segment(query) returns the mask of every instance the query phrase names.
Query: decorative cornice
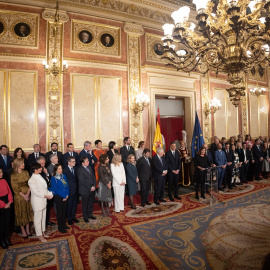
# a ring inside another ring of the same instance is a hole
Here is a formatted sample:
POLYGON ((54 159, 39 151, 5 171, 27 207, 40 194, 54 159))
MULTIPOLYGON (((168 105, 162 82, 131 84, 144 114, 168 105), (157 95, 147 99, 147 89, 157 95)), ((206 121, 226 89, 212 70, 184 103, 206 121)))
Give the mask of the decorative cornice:
POLYGON ((144 33, 144 30, 142 26, 134 23, 130 23, 126 22, 124 26, 124 30, 127 34, 139 37, 140 35, 141 37, 144 33))
MULTIPOLYGON (((55 9, 51 9, 45 8, 45 9, 42 14, 43 18, 46 20, 53 22, 55 21, 55 15, 56 11, 55 9)), ((60 23, 64 23, 68 21, 69 19, 69 17, 65 11, 62 11, 58 10, 57 13, 59 16, 59 21, 60 23)))

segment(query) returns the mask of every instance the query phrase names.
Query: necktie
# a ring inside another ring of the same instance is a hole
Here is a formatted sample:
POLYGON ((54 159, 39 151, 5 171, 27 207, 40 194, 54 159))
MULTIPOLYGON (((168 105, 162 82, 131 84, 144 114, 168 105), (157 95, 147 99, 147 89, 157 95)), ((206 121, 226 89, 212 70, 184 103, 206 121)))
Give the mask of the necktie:
POLYGON ((175 152, 174 151, 172 152, 174 159, 175 157, 175 152))
POLYGON ((146 158, 146 160, 149 166, 150 166, 150 163, 148 158, 146 158))
POLYGON ((90 169, 89 171, 88 167, 85 167, 89 174, 90 174, 90 169))
POLYGON ((6 155, 2 156, 4 157, 4 161, 6 166, 7 166, 7 159, 6 155))
POLYGON ((128 146, 128 152, 130 152, 130 146, 128 146))
POLYGON ((163 158, 159 157, 161 164, 163 165, 162 159, 163 158))
POLYGON ((230 150, 226 150, 227 156, 229 151, 230 150))
POLYGON ((35 159, 37 160, 38 156, 37 152, 35 155, 35 159))
POLYGON ((74 169, 72 167, 71 170, 72 174, 74 174, 74 169))
POLYGON ((73 156, 73 152, 72 153, 71 151, 70 156, 73 156))

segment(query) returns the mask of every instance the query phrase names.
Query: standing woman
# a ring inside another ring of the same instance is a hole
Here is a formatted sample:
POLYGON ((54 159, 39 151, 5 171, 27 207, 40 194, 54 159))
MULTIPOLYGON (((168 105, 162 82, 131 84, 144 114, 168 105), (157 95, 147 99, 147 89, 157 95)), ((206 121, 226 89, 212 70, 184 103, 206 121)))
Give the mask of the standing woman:
POLYGON ((110 141, 108 146, 109 150, 108 150, 107 154, 109 158, 109 164, 111 164, 113 156, 118 153, 118 150, 116 148, 116 143, 114 141, 110 141))
POLYGON ((139 158, 143 156, 143 152, 145 144, 145 143, 144 141, 140 141, 138 145, 138 151, 137 149, 135 153, 136 159, 137 162, 139 158))
POLYGON ((121 211, 124 211, 124 199, 126 180, 125 170, 124 168, 121 155, 117 153, 113 157, 111 165, 110 165, 113 178, 113 188, 114 192, 115 208, 115 212, 118 213, 121 211))
POLYGON ((105 217, 112 214, 109 211, 109 207, 111 206, 112 202, 112 196, 111 192, 112 182, 112 175, 111 170, 109 164, 109 159, 108 155, 104 154, 102 155, 101 155, 99 159, 100 161, 100 165, 98 169, 99 179, 99 190, 98 195, 99 193, 99 199, 101 203, 102 209, 102 215, 105 217))
POLYGON ((136 207, 133 202, 133 197, 137 192, 137 184, 139 181, 137 167, 136 169, 135 156, 132 154, 128 156, 127 161, 126 171, 127 173, 127 182, 129 194, 129 202, 131 206, 132 209, 136 209, 136 207))
POLYGON ((12 202, 13 204, 13 198, 12 193, 5 179, 3 179, 3 172, 1 167, 0 170, 0 243, 3 249, 9 248, 7 247, 12 245, 9 240, 10 219, 10 206, 12 202))
POLYGON ((13 159, 19 158, 23 158, 24 159, 25 169, 26 170, 29 172, 30 168, 29 167, 28 161, 24 152, 22 148, 19 147, 15 149, 14 152, 13 159))
POLYGON ((102 141, 100 140, 96 140, 95 143, 96 149, 93 150, 94 155, 96 156, 97 160, 94 164, 95 175, 96 179, 96 188, 100 187, 99 186, 99 182, 98 179, 99 181, 98 169, 100 165, 99 159, 101 155, 106 154, 106 151, 102 149, 102 141))
POLYGON ((46 228, 46 213, 47 199, 52 199, 53 195, 52 196, 52 192, 48 191, 47 183, 45 179, 40 175, 42 171, 42 166, 38 163, 34 163, 31 168, 31 169, 33 173, 31 177, 28 182, 31 192, 31 202, 34 213, 34 225, 36 234, 42 242, 48 242, 45 238, 49 237, 45 234, 46 228))
POLYGON ((63 173, 61 164, 56 164, 54 167, 53 173, 53 177, 51 179, 51 185, 54 196, 54 199, 56 207, 57 216, 58 230, 62 233, 67 233, 66 229, 70 229, 69 228, 66 224, 67 201, 67 200, 69 196, 69 188, 66 176, 63 173))
POLYGON ((252 139, 250 134, 247 134, 245 137, 245 141, 248 146, 249 142, 252 146, 253 144, 252 143, 252 139))
POLYGON ((207 168, 211 166, 210 162, 209 162, 208 158, 205 154, 206 151, 204 147, 201 147, 199 150, 199 154, 196 155, 194 161, 195 170, 196 180, 196 199, 199 199, 198 193, 200 185, 201 187, 201 197, 205 199, 204 192, 205 194, 205 182, 206 172, 205 168, 207 168))
POLYGON ((185 186, 191 185, 189 184, 191 183, 190 176, 190 169, 191 159, 188 150, 184 141, 180 141, 180 147, 178 150, 178 151, 180 154, 182 164, 181 169, 182 169, 179 173, 179 181, 185 186))
POLYGON ((269 162, 270 160, 270 155, 269 151, 268 144, 269 143, 265 142, 263 144, 263 157, 264 157, 263 161, 262 170, 262 174, 264 179, 268 179, 268 173, 270 170, 269 162))
POLYGON ((25 167, 23 158, 16 158, 13 163, 13 172, 11 175, 11 183, 12 189, 14 193, 14 201, 15 221, 15 225, 21 227, 21 231, 24 238, 32 235, 29 229, 29 223, 33 221, 33 213, 30 200, 30 189, 28 185, 29 173, 23 168, 25 167), (26 227, 26 231, 25 228, 23 228, 26 227))

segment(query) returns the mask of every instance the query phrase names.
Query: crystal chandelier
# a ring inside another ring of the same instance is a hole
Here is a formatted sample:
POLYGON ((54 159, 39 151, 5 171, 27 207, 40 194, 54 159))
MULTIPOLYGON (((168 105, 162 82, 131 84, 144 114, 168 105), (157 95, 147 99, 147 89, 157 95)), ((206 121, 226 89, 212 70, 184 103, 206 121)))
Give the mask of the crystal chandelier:
POLYGON ((140 92, 140 93, 136 95, 136 99, 134 103, 133 104, 133 110, 135 114, 139 114, 138 113, 143 111, 144 109, 144 108, 148 107, 150 100, 148 96, 148 95, 143 92, 140 92))
POLYGON ((242 97, 245 96, 245 75, 249 73, 251 69, 258 65, 266 67, 269 60, 270 28, 270 0, 266 1, 258 0, 251 1, 247 0, 219 0, 217 6, 211 1, 207 0, 193 0, 197 10, 197 25, 189 21, 190 8, 185 6, 172 13, 175 24, 166 24, 163 26, 164 34, 163 40, 164 44, 164 52, 162 58, 167 60, 168 64, 179 70, 186 72, 197 71, 205 75, 210 70, 216 73, 222 72, 227 74, 227 80, 232 86, 227 89, 230 99, 235 106, 238 106, 242 97))

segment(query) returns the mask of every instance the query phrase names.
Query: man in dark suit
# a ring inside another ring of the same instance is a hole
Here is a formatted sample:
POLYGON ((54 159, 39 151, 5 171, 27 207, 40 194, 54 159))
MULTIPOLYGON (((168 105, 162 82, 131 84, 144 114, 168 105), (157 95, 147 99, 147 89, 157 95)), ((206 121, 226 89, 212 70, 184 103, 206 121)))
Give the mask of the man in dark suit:
POLYGON ((260 143, 261 143, 260 139, 256 139, 254 145, 252 149, 253 156, 255 161, 254 169, 255 180, 262 180, 262 178, 260 178, 260 173, 262 168, 263 158, 263 153, 262 148, 260 143))
MULTIPOLYGON (((47 184, 48 189, 52 188, 51 187, 51 182, 50 184, 51 177, 45 166, 46 162, 45 155, 41 156, 41 154, 37 159, 37 161, 36 162, 40 164, 42 168, 42 172, 40 174, 45 180, 47 184)), ((55 224, 55 223, 50 221, 50 213, 52 208, 54 204, 54 200, 52 198, 51 200, 47 200, 46 221, 46 224, 50 226, 56 225, 55 224)))
POLYGON ((77 172, 79 191, 80 196, 81 194, 82 202, 82 210, 84 221, 87 222, 89 221, 89 218, 93 220, 97 218, 93 216, 93 206, 95 195, 95 188, 96 182, 94 173, 89 165, 89 161, 88 157, 81 157, 81 163, 82 165, 78 168, 77 172))
POLYGON ((203 146, 205 149, 206 150, 205 155, 207 156, 208 160, 212 167, 215 165, 214 162, 213 157, 211 151, 208 150, 208 146, 209 145, 205 144, 203 146))
POLYGON ((0 148, 0 167, 2 168, 3 174, 3 178, 5 179, 7 178, 6 171, 10 169, 11 167, 12 160, 13 160, 11 156, 9 155, 8 154, 8 147, 5 145, 1 145, 0 148))
POLYGON ((58 158, 58 163, 62 164, 62 156, 63 156, 62 152, 58 151, 58 144, 56 142, 52 142, 54 143, 51 143, 51 151, 47 152, 46 155, 46 161, 47 167, 50 163, 50 158, 52 154, 56 154, 58 158))
POLYGON ((45 154, 41 153, 40 150, 40 145, 38 144, 34 144, 33 147, 34 152, 28 155, 28 162, 30 169, 32 165, 32 164, 36 162, 37 162, 37 160, 40 156, 44 156, 45 158, 45 154))
POLYGON ((76 161, 75 156, 70 156, 67 158, 68 166, 64 168, 63 173, 66 175, 70 191, 69 196, 67 203, 67 214, 68 224, 73 226, 73 222, 77 223, 80 222, 76 219, 77 199, 77 168, 75 167, 76 161))
POLYGON ((215 151, 215 163, 217 166, 221 166, 217 169, 218 171, 218 189, 222 191, 224 191, 224 189, 222 189, 222 184, 224 177, 227 164, 227 162, 226 155, 224 151, 222 151, 222 144, 220 143, 219 142, 217 146, 218 150, 215 151))
POLYGON ((232 189, 232 172, 233 170, 235 157, 232 149, 230 149, 230 145, 231 144, 227 143, 225 145, 225 151, 224 149, 226 156, 227 164, 226 168, 225 175, 224 187, 226 187, 226 183, 228 187, 230 189, 232 189))
POLYGON ((215 153, 218 149, 218 146, 217 148, 219 141, 218 137, 215 136, 214 139, 214 141, 211 145, 210 149, 212 156, 214 160, 215 163, 215 153))
POLYGON ((79 160, 79 156, 77 152, 74 152, 74 145, 72 143, 68 143, 67 146, 67 151, 63 156, 62 162, 63 168, 67 167, 68 165, 68 160, 67 162, 68 157, 72 156, 76 157, 75 158, 76 165, 74 166, 78 167, 80 162, 79 160))
POLYGON ((244 143, 246 142, 242 143, 242 148, 240 152, 239 150, 239 160, 241 164, 242 162, 242 169, 240 171, 240 177, 241 183, 247 183, 247 176, 249 164, 250 157, 252 152, 248 151, 246 143, 244 143))
POLYGON ((170 146, 170 150, 168 151, 167 152, 165 157, 168 168, 168 172, 167 176, 168 182, 168 194, 170 201, 174 201, 174 198, 176 199, 181 200, 181 199, 178 195, 179 172, 181 171, 181 167, 182 163, 181 162, 181 158, 179 153, 176 149, 176 144, 175 142, 171 142, 170 146), (174 188, 174 197, 172 197, 172 188, 174 188))
POLYGON ((157 148, 157 153, 153 158, 153 168, 154 188, 154 202, 156 205, 160 205, 159 201, 164 202, 166 202, 163 197, 164 196, 166 177, 166 175, 168 171, 168 167, 164 156, 164 152, 163 148, 157 148))
POLYGON ((54 168, 57 163, 58 165, 58 156, 56 154, 52 154, 50 157, 50 164, 47 168, 47 170, 50 175, 51 178, 53 175, 54 168))
POLYGON ((148 200, 151 185, 152 173, 151 163, 152 163, 150 156, 150 150, 146 148, 143 151, 143 155, 142 157, 138 159, 138 161, 136 165, 138 173, 138 175, 140 183, 141 191, 140 189, 141 197, 141 206, 150 205, 150 203, 148 200))
POLYGON ((124 147, 123 145, 120 149, 120 153, 122 157, 122 161, 125 167, 127 164, 127 157, 131 154, 133 154, 135 157, 135 151, 133 147, 131 145, 131 141, 130 137, 125 137, 124 140, 124 147))
POLYGON ((89 165, 91 168, 93 172, 94 173, 95 173, 94 168, 94 163, 98 161, 96 157, 93 152, 91 145, 91 142, 89 141, 85 141, 84 144, 84 148, 79 154, 79 159, 81 160, 82 157, 87 157, 89 161, 89 165))

